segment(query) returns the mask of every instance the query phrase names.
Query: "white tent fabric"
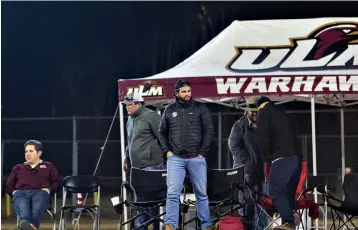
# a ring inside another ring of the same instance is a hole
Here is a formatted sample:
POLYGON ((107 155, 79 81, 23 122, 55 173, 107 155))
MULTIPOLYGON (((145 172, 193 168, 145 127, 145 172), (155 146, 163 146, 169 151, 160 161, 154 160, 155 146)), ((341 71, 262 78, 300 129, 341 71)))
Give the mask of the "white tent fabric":
MULTIPOLYGON (((232 72, 225 68, 230 60, 236 55, 236 50, 232 47, 258 47, 281 46, 289 46, 291 38, 301 38, 307 36, 313 31, 325 25, 340 26, 351 23, 358 25, 358 18, 322 18, 318 19, 303 19, 281 20, 249 21, 235 21, 212 40, 191 56, 176 66, 166 71, 147 78, 146 79, 180 78, 184 77, 217 76, 246 76, 247 72, 232 72)), ((336 74, 338 75, 347 74, 349 75, 358 74, 358 69, 320 70, 308 70, 304 69, 305 74, 314 75, 328 74, 332 75, 336 74)), ((286 75, 288 71, 277 70, 268 72, 268 75, 286 75)), ((297 70, 288 72, 292 75, 298 75, 302 74, 302 70, 297 70)), ((262 72, 259 71, 250 73, 250 76, 262 75, 262 72)), ((355 64, 357 68, 358 65, 358 58, 356 55, 355 64)), ((358 45, 354 50, 358 52, 358 45)))
POLYGON ((160 104, 172 99, 171 94, 173 85, 177 79, 187 78, 194 86, 193 97, 215 102, 232 102, 243 96, 254 95, 271 95, 278 100, 300 100, 307 101, 307 96, 314 94, 320 103, 342 106, 347 104, 346 101, 358 100, 358 18, 320 18, 318 19, 270 20, 260 21, 235 21, 198 51, 178 65, 168 70, 150 77, 138 79, 122 79, 118 81, 119 91, 119 100, 129 93, 136 91, 141 93, 148 103, 160 104))

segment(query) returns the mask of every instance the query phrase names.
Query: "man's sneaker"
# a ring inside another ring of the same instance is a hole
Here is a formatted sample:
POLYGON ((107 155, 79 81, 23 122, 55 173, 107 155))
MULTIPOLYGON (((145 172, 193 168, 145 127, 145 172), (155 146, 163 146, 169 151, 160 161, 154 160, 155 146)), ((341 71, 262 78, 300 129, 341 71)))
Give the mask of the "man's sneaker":
POLYGON ((171 225, 167 224, 165 226, 165 230, 174 230, 174 229, 171 225))
POLYGON ((21 221, 19 226, 21 230, 37 230, 37 228, 32 224, 25 220, 23 220, 21 221))
POLYGON ((274 227, 274 230, 295 230, 295 226, 290 225, 289 223, 287 223, 274 227))
POLYGON ((204 229, 207 230, 214 230, 215 228, 215 226, 214 225, 210 225, 212 226, 208 226, 208 227, 204 229))

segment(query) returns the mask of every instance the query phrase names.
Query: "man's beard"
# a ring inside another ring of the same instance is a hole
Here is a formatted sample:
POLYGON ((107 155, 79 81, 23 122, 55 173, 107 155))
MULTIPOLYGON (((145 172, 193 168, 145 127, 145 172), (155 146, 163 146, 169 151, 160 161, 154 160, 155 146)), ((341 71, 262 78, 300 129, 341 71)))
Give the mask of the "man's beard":
POLYGON ((186 103, 190 101, 191 99, 191 98, 190 96, 187 100, 185 97, 181 97, 179 96, 177 97, 180 102, 182 103, 186 103))
POLYGON ((248 118, 249 118, 251 122, 256 123, 256 116, 250 115, 252 116, 248 116, 248 118))

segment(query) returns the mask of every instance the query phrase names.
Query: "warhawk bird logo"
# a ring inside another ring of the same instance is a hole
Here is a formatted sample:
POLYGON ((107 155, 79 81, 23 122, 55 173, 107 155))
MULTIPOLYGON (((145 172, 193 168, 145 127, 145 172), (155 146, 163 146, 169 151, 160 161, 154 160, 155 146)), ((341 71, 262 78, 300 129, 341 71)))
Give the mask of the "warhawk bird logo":
POLYGON ((349 44, 358 44, 358 24, 348 23, 347 24, 335 25, 329 27, 322 30, 315 32, 311 35, 309 39, 316 39, 317 42, 313 50, 313 60, 317 60, 325 56, 336 52, 336 56, 337 56, 347 49, 349 44))
POLYGON ((226 67, 229 71, 236 72, 258 72, 273 71, 277 70, 282 71, 288 71, 310 69, 353 69, 358 68, 358 22, 337 22, 324 25, 316 29, 305 37, 289 38, 289 45, 273 46, 249 46, 245 47, 239 46, 235 47, 237 53, 232 60, 228 63, 226 67))
POLYGON ((149 80, 147 81, 146 81, 142 83, 143 87, 143 93, 147 92, 148 91, 153 87, 156 86, 156 82, 154 81, 149 80))

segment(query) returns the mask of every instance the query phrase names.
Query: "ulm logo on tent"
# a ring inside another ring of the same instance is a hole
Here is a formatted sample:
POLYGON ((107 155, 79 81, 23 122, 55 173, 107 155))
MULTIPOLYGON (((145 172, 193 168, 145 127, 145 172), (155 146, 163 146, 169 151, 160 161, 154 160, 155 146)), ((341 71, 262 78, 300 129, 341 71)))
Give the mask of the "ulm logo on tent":
POLYGON ((164 96, 164 87, 157 85, 155 81, 145 81, 137 87, 133 88, 129 87, 127 89, 127 95, 131 94, 132 92, 139 93, 143 96, 141 97, 160 97, 164 96))
POLYGON ((228 63, 226 67, 229 71, 236 72, 261 72, 279 70, 284 71, 308 69, 316 70, 323 69, 351 69, 358 68, 358 22, 336 22, 320 26, 305 37, 289 38, 290 45, 272 46, 259 46, 235 47, 237 55, 228 63))

